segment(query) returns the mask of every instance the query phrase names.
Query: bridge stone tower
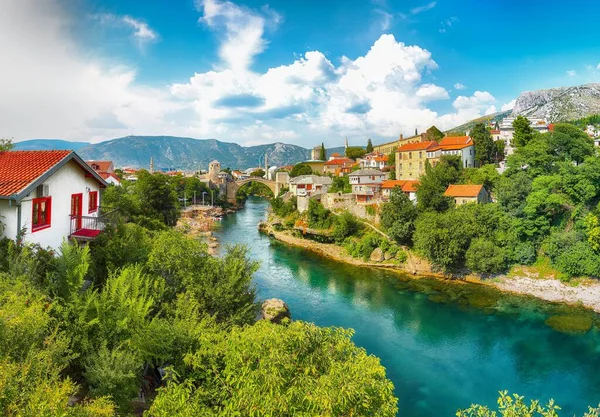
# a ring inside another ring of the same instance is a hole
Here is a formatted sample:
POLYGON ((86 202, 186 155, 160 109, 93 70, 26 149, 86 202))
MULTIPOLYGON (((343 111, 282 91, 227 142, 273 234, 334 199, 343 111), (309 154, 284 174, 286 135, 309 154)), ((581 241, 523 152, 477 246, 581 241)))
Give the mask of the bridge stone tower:
POLYGON ((208 178, 211 182, 217 183, 218 179, 218 175, 221 170, 221 165, 219 161, 215 160, 209 163, 208 178))

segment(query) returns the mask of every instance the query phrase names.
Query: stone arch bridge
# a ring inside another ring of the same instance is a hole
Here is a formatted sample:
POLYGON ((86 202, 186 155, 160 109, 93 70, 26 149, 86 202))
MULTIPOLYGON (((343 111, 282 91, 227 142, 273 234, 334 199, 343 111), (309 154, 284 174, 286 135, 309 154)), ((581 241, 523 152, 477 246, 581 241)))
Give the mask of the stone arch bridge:
POLYGON ((226 185, 227 191, 226 193, 228 202, 235 204, 238 190, 244 185, 253 182, 262 183, 269 187, 273 193, 274 196, 277 196, 282 188, 288 187, 288 176, 283 176, 277 175, 275 181, 266 179, 259 177, 252 177, 245 179, 237 181, 227 181, 226 185))

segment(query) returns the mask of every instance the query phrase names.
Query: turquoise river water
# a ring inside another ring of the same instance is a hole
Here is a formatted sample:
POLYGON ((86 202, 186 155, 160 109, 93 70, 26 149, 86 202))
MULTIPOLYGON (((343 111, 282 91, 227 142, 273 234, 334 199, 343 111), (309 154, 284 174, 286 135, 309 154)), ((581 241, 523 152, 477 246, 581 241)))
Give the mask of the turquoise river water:
POLYGON ((473 402, 495 405, 498 391, 505 390, 545 401, 553 397, 562 408, 561 416, 582 415, 588 406, 600 403, 600 333, 596 316, 594 328, 582 335, 564 334, 551 329, 544 322, 549 315, 561 312, 561 307, 554 307, 531 299, 500 295, 487 289, 481 294, 481 286, 449 284, 433 279, 414 280, 394 272, 351 266, 326 259, 308 251, 279 243, 258 232, 257 225, 266 215, 268 201, 250 197, 244 209, 224 219, 217 233, 223 246, 230 244, 246 244, 249 248, 251 258, 262 263, 254 279, 260 300, 274 297, 283 299, 290 307, 293 319, 313 322, 321 326, 337 326, 355 329, 354 342, 380 358, 394 384, 399 403, 399 416, 453 416, 457 409, 467 407, 473 402))

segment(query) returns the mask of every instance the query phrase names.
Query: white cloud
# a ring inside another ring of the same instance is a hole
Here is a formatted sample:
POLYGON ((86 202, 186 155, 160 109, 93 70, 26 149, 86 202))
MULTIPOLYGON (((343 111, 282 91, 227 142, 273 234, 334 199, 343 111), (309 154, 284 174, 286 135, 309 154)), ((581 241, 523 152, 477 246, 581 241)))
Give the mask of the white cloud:
POLYGON ((136 81, 136 71, 117 62, 90 60, 88 53, 78 52, 78 46, 70 35, 70 17, 61 6, 62 0, 8 0, 9 4, 0 15, 0 49, 11 65, 5 68, 0 83, 3 99, 0 103, 0 135, 21 139, 45 137, 95 141, 131 134, 161 134, 234 140, 243 144, 286 141, 308 146, 324 141, 332 145, 341 143, 344 136, 389 139, 418 128, 420 132, 434 124, 445 130, 482 115, 496 105, 494 97, 486 91, 477 91, 471 96, 459 96, 454 100, 452 113, 441 115, 427 107, 428 101, 449 99, 448 91, 430 82, 430 73, 438 68, 429 50, 399 42, 392 35, 381 35, 366 53, 353 59, 342 57, 339 64, 335 64, 320 50, 309 51, 292 62, 257 73, 251 67, 252 60, 268 46, 264 35, 268 29, 282 21, 279 15, 271 9, 249 10, 226 1, 206 0, 199 4, 202 13, 201 22, 220 35, 219 54, 221 59, 212 70, 196 73, 187 80, 161 89, 145 87, 136 81))
POLYGON ((423 84, 415 93, 416 96, 421 98, 424 100, 435 100, 448 99, 450 98, 448 92, 442 87, 432 84, 423 84))
POLYGON ((263 14, 244 8, 240 7, 229 1, 211 0, 197 0, 197 7, 204 15, 198 20, 214 30, 220 31, 225 38, 220 47, 219 55, 226 66, 236 72, 246 71, 250 66, 254 57, 265 49, 267 43, 263 37, 268 17, 271 23, 276 24, 280 23, 281 17, 271 9, 267 9, 267 13, 263 14))
POLYGON ((505 111, 512 110, 514 107, 516 103, 516 99, 514 99, 509 102, 503 105, 502 104, 501 111, 505 111))
POLYGON ((130 25, 135 31, 133 35, 141 41, 149 41, 156 40, 158 36, 157 36, 156 32, 149 27, 148 24, 135 19, 129 16, 124 16, 122 19, 124 23, 130 25))
POLYGON ((567 70, 566 73, 569 77, 573 77, 577 75, 577 72, 574 70, 567 70))
POLYGON ((599 63, 596 68, 598 70, 600 70, 600 63, 599 63))
MULTIPOLYGON (((94 15, 91 17, 105 25, 109 25, 112 27, 121 27, 131 29, 133 29, 132 35, 133 39, 137 41, 140 47, 143 47, 147 42, 157 41, 159 37, 156 31, 153 30, 148 24, 130 16, 119 16, 114 14, 107 13, 94 15)), ((42 0, 47 1, 49 0, 42 0)))
POLYGON ((495 105, 491 105, 486 109, 484 114, 487 115, 488 115, 492 114, 497 113, 497 109, 495 105))
POLYGON ((458 90, 462 90, 466 89, 466 86, 461 83, 458 83, 454 84, 454 89, 458 90))
POLYGON ((411 14, 414 15, 420 14, 420 13, 428 11, 432 9, 436 6, 437 1, 433 1, 427 4, 411 9, 411 14))
POLYGON ((376 13, 380 16, 379 24, 381 32, 382 31, 386 31, 391 27, 393 19, 393 15, 389 13, 379 9, 376 9, 375 12, 376 13))

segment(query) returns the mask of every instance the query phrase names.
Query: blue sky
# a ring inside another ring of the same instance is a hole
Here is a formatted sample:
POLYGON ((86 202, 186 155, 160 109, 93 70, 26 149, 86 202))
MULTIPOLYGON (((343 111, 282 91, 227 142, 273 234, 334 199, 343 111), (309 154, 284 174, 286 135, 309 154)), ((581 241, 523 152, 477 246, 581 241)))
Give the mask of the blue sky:
POLYGON ((0 81, 0 89, 5 99, 0 106, 0 135, 22 140, 40 136, 96 142, 126 135, 174 135, 225 140, 247 145, 279 141, 309 146, 323 142, 330 146, 341 145, 345 136, 358 145, 370 137, 378 143, 434 124, 445 130, 483 114, 504 109, 523 91, 600 81, 600 44, 597 29, 598 3, 594 1, 434 0, 345 0, 231 1, 215 0, 7 0, 0 15, 0 49, 11 64, 0 81))

